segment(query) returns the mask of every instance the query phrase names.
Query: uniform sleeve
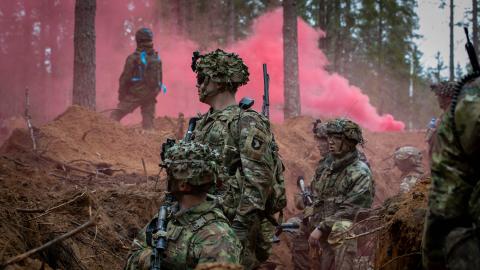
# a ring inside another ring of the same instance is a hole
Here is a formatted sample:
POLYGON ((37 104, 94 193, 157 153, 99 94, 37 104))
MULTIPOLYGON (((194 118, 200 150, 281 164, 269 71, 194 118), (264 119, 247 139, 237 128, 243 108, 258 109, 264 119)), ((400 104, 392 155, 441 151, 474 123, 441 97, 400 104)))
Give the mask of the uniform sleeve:
POLYGON ((374 193, 373 188, 373 181, 369 169, 365 168, 351 171, 347 174, 348 180, 346 183, 351 187, 343 199, 334 215, 327 217, 319 225, 320 230, 329 230, 336 221, 344 219, 353 220, 359 208, 370 208, 373 202, 374 193))
POLYGON ((444 250, 446 237, 453 228, 464 226, 471 226, 471 224, 464 224, 469 218, 469 204, 468 200, 472 194, 474 181, 479 179, 472 179, 472 165, 468 160, 468 156, 473 160, 478 160, 480 141, 480 99, 477 94, 467 94, 457 105, 455 116, 458 133, 463 150, 458 147, 458 142, 454 135, 450 111, 445 114, 437 132, 436 142, 433 148, 432 161, 432 184, 430 190, 428 204, 429 208, 425 224, 422 244, 423 264, 426 269, 445 269, 445 257, 444 250))
POLYGON ((135 63, 135 57, 132 53, 132 55, 128 56, 125 62, 124 68, 122 73, 119 79, 119 97, 123 97, 124 96, 128 93, 128 89, 130 84, 131 77, 134 71, 135 63))
POLYGON ((133 241, 132 245, 124 270, 132 270, 145 269, 149 269, 150 263, 150 258, 152 251, 151 247, 148 246, 146 242, 146 227, 139 232, 137 236, 133 241))
POLYGON ((197 264, 213 262, 220 262, 234 264, 240 264, 240 259, 241 245, 233 230, 225 223, 213 223, 204 227, 195 235, 191 245, 192 253, 197 264))
POLYGON ((260 119, 253 116, 248 115, 241 118, 238 123, 240 132, 240 138, 239 143, 241 164, 244 177, 243 192, 237 212, 236 216, 234 220, 248 226, 252 221, 247 219, 258 217, 258 214, 250 214, 256 211, 264 211, 267 199, 272 191, 272 185, 274 174, 274 162, 272 152, 272 135, 268 127, 264 126, 260 119))

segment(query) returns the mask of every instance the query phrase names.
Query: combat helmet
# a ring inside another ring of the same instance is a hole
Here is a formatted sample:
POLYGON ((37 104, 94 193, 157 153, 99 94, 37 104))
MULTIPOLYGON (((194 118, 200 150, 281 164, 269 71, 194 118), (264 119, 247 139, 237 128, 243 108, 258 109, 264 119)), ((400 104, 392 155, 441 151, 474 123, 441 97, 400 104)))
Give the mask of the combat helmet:
POLYGON ((166 169, 169 179, 178 180, 186 180, 191 186, 199 186, 215 182, 219 171, 220 161, 220 154, 206 145, 194 142, 181 142, 166 149, 162 165, 166 169))
POLYGON ((417 148, 412 146, 404 146, 397 148, 393 156, 395 162, 404 161, 408 160, 412 162, 412 164, 420 164, 422 161, 422 155, 421 151, 417 148))
POLYGON ((340 134, 346 136, 344 137, 353 141, 357 144, 361 144, 364 142, 361 129, 358 124, 348 119, 344 118, 340 118, 331 120, 326 123, 326 134, 340 134))
POLYGON ((326 124, 324 123, 319 119, 318 119, 314 122, 313 123, 313 127, 312 131, 315 137, 319 139, 326 139, 327 137, 327 135, 326 124))
POLYGON ((433 84, 430 85, 431 90, 435 93, 435 95, 442 97, 453 97, 456 88, 456 84, 455 82, 443 81, 442 82, 433 84))
POLYGON ((192 59, 192 70, 197 73, 197 83, 201 84, 202 81, 208 77, 212 81, 222 84, 226 84, 232 86, 231 89, 235 90, 240 86, 245 85, 249 80, 249 73, 248 68, 237 54, 232 53, 228 53, 220 49, 214 51, 201 56, 198 52, 194 52, 194 56, 192 59))
POLYGON ((153 39, 153 33, 151 29, 145 27, 140 29, 135 33, 135 39, 137 43, 148 42, 152 41, 153 39))

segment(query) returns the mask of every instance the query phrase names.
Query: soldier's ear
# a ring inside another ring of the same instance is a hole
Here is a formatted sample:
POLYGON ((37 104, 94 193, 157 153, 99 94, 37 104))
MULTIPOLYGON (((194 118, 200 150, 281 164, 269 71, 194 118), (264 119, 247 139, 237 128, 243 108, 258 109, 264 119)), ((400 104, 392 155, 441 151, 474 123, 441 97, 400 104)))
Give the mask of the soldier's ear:
POLYGON ((178 190, 181 192, 185 192, 187 193, 192 191, 192 186, 185 181, 183 180, 181 181, 179 181, 178 186, 178 190))

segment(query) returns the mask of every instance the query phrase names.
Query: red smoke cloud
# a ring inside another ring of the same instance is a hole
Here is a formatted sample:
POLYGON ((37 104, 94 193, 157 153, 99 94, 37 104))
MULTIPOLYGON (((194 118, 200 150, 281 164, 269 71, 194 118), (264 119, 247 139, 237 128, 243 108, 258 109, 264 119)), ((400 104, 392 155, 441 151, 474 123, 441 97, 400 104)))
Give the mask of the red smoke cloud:
MULTIPOLYGON (((348 117, 360 123, 363 127, 376 131, 386 131, 403 130, 404 124, 394 120, 391 115, 380 116, 369 102, 368 96, 364 95, 359 88, 349 85, 348 81, 339 75, 329 73, 324 69, 328 62, 325 56, 318 48, 318 40, 324 33, 314 29, 299 18, 298 23, 299 73, 302 108, 302 113, 314 116, 329 117, 348 117)), ((97 111, 115 108, 117 101, 118 81, 126 56, 134 51, 135 45, 125 33, 125 25, 129 23, 134 26, 132 32, 153 19, 153 10, 151 1, 118 0, 118 1, 98 1, 96 22, 97 50, 97 73, 97 111)), ((283 91, 283 68, 282 9, 277 9, 258 18, 253 25, 252 34, 244 40, 235 43, 225 49, 239 54, 249 67, 251 76, 249 84, 240 88, 237 97, 250 96, 256 99, 255 109, 260 110, 263 92, 262 63, 267 63, 271 81, 271 114, 274 121, 282 121, 283 91)), ((52 48, 54 76, 42 79, 26 74, 24 79, 17 79, 21 84, 28 83, 31 87, 32 103, 37 103, 50 117, 61 112, 70 104, 73 72, 73 20, 74 0, 67 0, 59 2, 49 1, 36 9, 45 10, 49 3, 56 3, 48 9, 63 10, 62 17, 42 15, 35 19, 42 22, 41 26, 51 25, 50 36, 42 36, 46 47, 52 48), (60 32, 63 39, 59 40, 60 32)), ((195 75, 190 68, 192 52, 199 46, 187 38, 173 35, 170 27, 161 24, 153 26, 155 46, 163 60, 164 74, 164 82, 168 89, 166 94, 158 94, 157 115, 177 116, 180 111, 190 116, 200 112, 204 112, 209 108, 199 102, 195 85, 195 75)), ((7 53, 1 66, 3 71, 10 70, 18 54, 7 53)), ((23 8, 3 3, 0 8, 6 15, 6 7, 18 14, 23 8)), ((126 118, 125 122, 139 122, 140 116, 138 111, 126 118)), ((9 21, 0 21, 1 25, 18 23, 15 16, 9 21)), ((1 94, 9 89, 24 89, 18 85, 0 90, 1 94)), ((10 80, 6 73, 1 73, 0 82, 10 80)), ((29 43, 24 40, 18 40, 16 46, 29 43)))

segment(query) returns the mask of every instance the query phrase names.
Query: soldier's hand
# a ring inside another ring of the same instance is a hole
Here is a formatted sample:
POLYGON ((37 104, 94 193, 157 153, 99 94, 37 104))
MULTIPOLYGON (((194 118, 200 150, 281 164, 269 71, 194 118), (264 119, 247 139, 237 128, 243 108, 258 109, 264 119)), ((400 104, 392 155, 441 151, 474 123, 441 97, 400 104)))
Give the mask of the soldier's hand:
POLYGON ((308 241, 310 246, 314 247, 318 247, 319 245, 319 241, 322 235, 322 231, 317 228, 315 228, 315 229, 310 235, 308 241))

